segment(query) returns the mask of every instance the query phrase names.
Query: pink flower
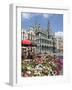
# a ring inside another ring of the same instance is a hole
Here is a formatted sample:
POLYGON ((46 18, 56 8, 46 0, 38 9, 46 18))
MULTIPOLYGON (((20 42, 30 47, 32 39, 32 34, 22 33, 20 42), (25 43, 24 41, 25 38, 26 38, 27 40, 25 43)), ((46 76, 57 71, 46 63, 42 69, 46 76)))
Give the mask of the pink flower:
POLYGON ((37 58, 36 61, 37 64, 40 64, 44 63, 42 58, 37 58))
POLYGON ((32 76, 31 75, 31 71, 26 71, 24 75, 26 77, 32 76))
POLYGON ((56 65, 57 76, 58 75, 59 75, 61 70, 63 69, 63 60, 57 59, 59 60, 55 60, 54 62, 56 65))

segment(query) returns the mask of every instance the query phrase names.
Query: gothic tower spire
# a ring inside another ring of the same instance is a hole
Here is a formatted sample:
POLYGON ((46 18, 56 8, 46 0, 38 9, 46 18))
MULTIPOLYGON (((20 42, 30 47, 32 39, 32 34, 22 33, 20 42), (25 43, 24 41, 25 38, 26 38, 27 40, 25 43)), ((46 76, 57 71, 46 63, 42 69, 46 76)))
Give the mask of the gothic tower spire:
POLYGON ((51 28, 50 21, 48 19, 47 30, 48 34, 48 38, 50 38, 51 34, 51 28))

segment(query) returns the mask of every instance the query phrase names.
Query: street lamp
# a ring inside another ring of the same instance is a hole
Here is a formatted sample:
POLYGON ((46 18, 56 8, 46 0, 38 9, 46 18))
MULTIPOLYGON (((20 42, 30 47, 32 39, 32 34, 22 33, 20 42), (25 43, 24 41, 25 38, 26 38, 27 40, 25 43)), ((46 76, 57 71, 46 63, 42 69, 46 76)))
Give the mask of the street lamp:
POLYGON ((40 54, 41 52, 41 34, 40 36, 40 54))
POLYGON ((53 43, 53 53, 55 53, 55 39, 56 38, 52 37, 53 43))
POLYGON ((24 39, 24 30, 23 32, 23 41, 24 39))
MULTIPOLYGON (((40 45, 40 54, 41 52, 41 37, 40 33, 39 33, 40 45)), ((40 30, 40 25, 39 23, 38 30, 40 30)))

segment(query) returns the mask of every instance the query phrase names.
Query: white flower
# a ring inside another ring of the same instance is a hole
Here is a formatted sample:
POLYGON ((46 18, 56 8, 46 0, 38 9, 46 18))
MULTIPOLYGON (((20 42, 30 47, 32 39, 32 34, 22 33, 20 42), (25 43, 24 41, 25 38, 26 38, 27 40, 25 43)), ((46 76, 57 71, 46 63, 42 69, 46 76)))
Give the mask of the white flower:
POLYGON ((31 74, 31 71, 27 71, 26 73, 31 74))

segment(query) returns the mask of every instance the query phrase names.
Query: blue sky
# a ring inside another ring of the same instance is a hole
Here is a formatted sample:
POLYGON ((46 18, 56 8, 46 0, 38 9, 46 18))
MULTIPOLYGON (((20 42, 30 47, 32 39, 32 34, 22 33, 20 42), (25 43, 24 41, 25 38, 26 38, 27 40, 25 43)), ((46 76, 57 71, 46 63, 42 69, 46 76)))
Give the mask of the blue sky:
POLYGON ((45 14, 41 13, 22 13, 21 16, 21 27, 22 29, 26 29, 26 30, 30 28, 28 27, 35 25, 35 22, 37 22, 37 24, 40 24, 41 28, 47 28, 48 20, 49 20, 53 31, 56 32, 63 32, 63 14, 53 14, 43 13, 45 14))

